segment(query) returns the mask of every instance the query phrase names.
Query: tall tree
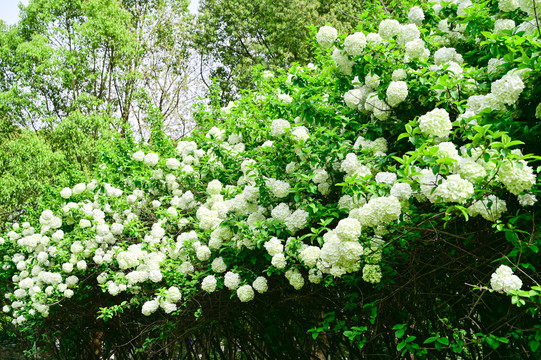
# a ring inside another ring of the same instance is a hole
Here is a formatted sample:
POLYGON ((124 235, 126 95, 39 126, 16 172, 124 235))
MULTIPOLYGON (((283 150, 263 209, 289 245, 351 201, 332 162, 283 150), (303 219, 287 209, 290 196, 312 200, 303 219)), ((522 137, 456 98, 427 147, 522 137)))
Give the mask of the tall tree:
MULTIPOLYGON (((252 83, 252 65, 264 64, 270 70, 285 68, 293 62, 308 63, 311 59, 313 50, 309 41, 310 25, 322 26, 329 23, 342 32, 348 33, 354 31, 361 21, 366 29, 376 20, 386 16, 387 7, 382 2, 367 0, 356 2, 345 0, 330 1, 326 0, 308 1, 304 0, 280 1, 258 0, 203 0, 200 5, 200 14, 197 21, 198 26, 194 40, 195 46, 200 54, 203 65, 209 67, 208 76, 217 80, 222 92, 223 99, 227 101, 234 98, 238 89, 250 87, 252 83)), ((387 2, 394 11, 401 10, 400 3, 393 0, 387 2)), ((201 76, 208 75, 202 71, 201 76)))
POLYGON ((14 27, 1 27, 0 50, 2 74, 0 78, 0 114, 16 124, 38 128, 45 126, 52 127, 75 111, 85 114, 105 114, 117 116, 121 123, 136 125, 142 134, 146 127, 144 123, 145 111, 151 103, 155 103, 169 122, 177 122, 189 117, 181 111, 189 105, 187 87, 190 80, 188 38, 191 21, 185 0, 126 1, 100 0, 81 1, 32 0, 27 7, 21 6, 21 21, 14 27))

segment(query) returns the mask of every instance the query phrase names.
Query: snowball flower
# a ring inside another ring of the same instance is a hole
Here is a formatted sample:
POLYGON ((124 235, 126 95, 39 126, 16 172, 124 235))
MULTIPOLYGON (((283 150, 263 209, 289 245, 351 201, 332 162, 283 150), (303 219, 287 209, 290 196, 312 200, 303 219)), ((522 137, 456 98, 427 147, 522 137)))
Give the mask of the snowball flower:
POLYGON ((169 288, 167 292, 167 297, 166 297, 168 302, 173 303, 180 301, 182 296, 179 289, 177 287, 173 286, 169 288))
POLYGON ((407 78, 407 74, 405 70, 403 69, 397 69, 393 71, 392 76, 392 80, 395 81, 401 81, 406 79, 407 78))
POLYGON ((339 49, 335 49, 332 54, 332 58, 335 63, 339 68, 342 73, 346 75, 351 75, 354 62, 350 60, 349 60, 348 56, 346 52, 339 49))
POLYGON ((452 48, 442 47, 435 52, 434 57, 434 61, 436 65, 444 64, 450 61, 455 61, 459 63, 462 63, 461 57, 458 53, 457 55, 456 49, 452 48))
POLYGON ((283 252, 283 244, 278 238, 274 237, 270 240, 266 242, 265 242, 264 246, 270 256, 273 256, 279 253, 283 252))
POLYGON ((293 139, 299 142, 301 141, 305 141, 309 138, 309 134, 308 129, 304 126, 298 126, 293 129, 291 133, 293 139))
POLYGON ((424 57, 425 45, 424 41, 420 39, 415 39, 411 41, 410 41, 405 44, 405 51, 407 56, 412 59, 418 59, 424 57))
POLYGON ((320 45, 327 48, 331 47, 336 39, 338 34, 337 30, 333 27, 329 26, 324 26, 319 29, 319 30, 316 36, 316 39, 319 45, 320 45))
POLYGON ((252 287, 249 285, 243 285, 237 289, 237 295, 238 297, 241 302, 247 302, 253 300, 254 296, 254 292, 252 287))
POLYGON ((211 293, 215 291, 216 289, 217 281, 214 275, 207 275, 203 280, 201 286, 203 290, 208 292, 211 293))
POLYGON ((237 289, 240 283, 240 276, 236 273, 230 271, 225 274, 224 281, 224 285, 231 290, 233 290, 237 289))
POLYGON ((252 286, 257 292, 261 293, 265 293, 268 289, 267 279, 261 276, 260 276, 256 278, 252 284, 252 286))
POLYGON ((377 183, 385 183, 391 185, 397 180, 397 176, 396 173, 388 172, 379 172, 378 174, 377 172, 375 179, 377 183))
POLYGON ((71 197, 72 193, 72 192, 71 188, 67 187, 63 189, 62 189, 60 193, 61 197, 65 199, 69 199, 71 197))
POLYGON ((220 257, 215 259, 214 259, 212 263, 211 264, 212 271, 216 272, 217 273, 222 273, 226 271, 227 267, 222 257, 220 257))
POLYGON ((155 312, 159 307, 159 302, 156 300, 150 300, 152 301, 148 301, 143 305, 142 310, 143 315, 148 316, 155 312))
POLYGON ((196 250, 196 257, 201 261, 206 261, 210 258, 211 254, 211 251, 208 246, 204 245, 203 246, 199 246, 196 250))
POLYGON ((437 108, 424 115, 419 118, 419 127, 423 134, 430 136, 444 137, 448 136, 451 130, 452 126, 449 115, 449 113, 444 109, 437 108))
POLYGON ((370 283, 375 284, 380 282, 382 277, 381 269, 379 265, 367 264, 363 267, 363 280, 370 283))
POLYGON ((408 94, 408 87, 406 82, 402 81, 392 81, 387 89, 386 93, 387 97, 387 103, 392 107, 396 106, 405 100, 408 94))
POLYGON ((357 219, 351 218, 341 219, 336 228, 335 231, 339 238, 344 241, 357 241, 361 234, 361 225, 357 219))
POLYGON ((372 89, 376 89, 380 84, 381 81, 379 75, 370 73, 365 78, 365 82, 366 86, 372 89))
POLYGON ((518 195, 518 200, 521 206, 530 206, 534 205, 537 201, 536 197, 534 194, 530 193, 528 193, 524 194, 518 195))
POLYGON ((512 31, 516 26, 514 21, 510 19, 499 19, 494 22, 494 32, 499 33, 507 30, 512 31))
POLYGON ((491 287, 495 290, 499 292, 503 292, 508 293, 513 290, 519 290, 522 286, 522 282, 518 276, 514 275, 511 268, 505 265, 501 265, 491 276, 491 287))
POLYGON ((378 34, 376 33, 370 33, 366 36, 367 44, 370 48, 374 48, 375 46, 380 45, 383 41, 382 37, 378 34))
POLYGON ((408 42, 412 41, 419 38, 420 36, 420 32, 416 25, 414 24, 408 24, 406 25, 402 25, 400 28, 400 32, 398 35, 398 39, 400 43, 405 44, 408 42))
POLYGON ((536 181, 536 177, 531 167, 524 160, 514 161, 505 159, 500 168, 498 175, 499 180, 503 183, 510 192, 517 195, 525 191, 529 191, 536 181))
POLYGON ((363 50, 366 45, 366 39, 365 35, 361 32, 357 32, 357 33, 350 35, 345 39, 344 44, 344 48, 347 53, 351 56, 357 56, 362 54, 363 50))
POLYGON ((309 215, 307 211, 299 209, 297 209, 291 216, 286 219, 285 223, 287 228, 290 232, 294 233, 306 227, 308 218, 309 215))
POLYGON ((84 183, 80 183, 76 185, 75 185, 73 189, 73 195, 77 195, 80 194, 86 190, 86 184, 84 183))
POLYGON ((401 28, 400 24, 397 20, 387 19, 382 21, 381 21, 379 25, 379 30, 378 32, 382 39, 388 40, 399 34, 401 28))
POLYGON ((166 161, 166 167, 171 170, 177 170, 180 166, 181 165, 180 161, 175 158, 168 158, 166 161))
POLYGON ((420 6, 415 6, 411 8, 410 7, 408 14, 408 18, 410 22, 417 25, 418 26, 420 26, 425 18, 424 12, 420 6))
POLYGON ((273 179, 271 179, 267 182, 267 186, 269 186, 272 194, 277 198, 281 198, 285 197, 289 194, 290 188, 290 184, 284 181, 273 179))
POLYGON ((405 201, 409 199, 411 197, 412 193, 412 189, 410 184, 406 183, 395 183, 392 187, 390 193, 393 196, 397 198, 401 201, 405 201))
POLYGON ((447 179, 442 182, 435 190, 435 194, 440 197, 442 201, 447 202, 455 202, 463 204, 474 194, 474 188, 472 183, 467 180, 462 179, 459 175, 450 175, 447 179))
POLYGON ((286 278, 288 279, 290 283, 296 290, 300 290, 304 285, 304 280, 301 273, 297 270, 288 270, 285 274, 286 278))
POLYGON ((271 127, 271 132, 272 136, 279 136, 286 133, 286 129, 290 129, 291 126, 289 122, 285 120, 281 119, 277 119, 272 122, 271 127))
POLYGON ((360 89, 352 89, 344 94, 344 101, 349 108, 352 109, 357 109, 360 103, 365 101, 366 97, 365 93, 360 89))
POLYGON ((222 189, 222 185, 220 181, 215 179, 210 182, 209 183, 207 186, 207 192, 212 195, 218 195, 221 193, 222 189))
POLYGON ((518 0, 499 0, 498 4, 499 8, 502 12, 509 12, 513 11, 517 9, 519 5, 518 2, 518 0))
POLYGON ((491 93, 502 103, 509 105, 511 105, 517 102, 520 95, 525 87, 524 83, 518 75, 506 75, 498 80, 494 81, 491 85, 491 93))
POLYGON ((286 262, 285 255, 282 253, 277 253, 277 254, 273 256, 271 260, 271 264, 278 269, 282 269, 286 267, 287 263, 286 262))
POLYGON ((493 195, 489 195, 486 199, 480 200, 477 201, 468 208, 468 214, 471 216, 475 216, 480 215, 487 220, 494 222, 500 218, 502 214, 507 211, 506 202, 500 199, 493 195))
POLYGON ((312 267, 316 266, 316 263, 319 258, 321 251, 320 247, 314 246, 307 246, 305 249, 300 252, 300 258, 304 264, 308 267, 312 267))
POLYGON ((518 5, 520 9, 527 13, 531 16, 535 16, 535 15, 539 16, 539 11, 541 8, 541 0, 518 0, 518 5))
POLYGON ((286 220, 291 214, 291 212, 288 205, 284 203, 280 203, 279 205, 274 208, 271 212, 271 216, 275 219, 282 222, 286 220))
POLYGON ((143 161, 145 156, 145 155, 143 151, 138 151, 132 154, 132 159, 136 161, 143 161))
POLYGON ((158 154, 154 153, 149 153, 145 155, 144 160, 145 165, 151 167, 155 166, 158 163, 159 159, 159 158, 158 154))

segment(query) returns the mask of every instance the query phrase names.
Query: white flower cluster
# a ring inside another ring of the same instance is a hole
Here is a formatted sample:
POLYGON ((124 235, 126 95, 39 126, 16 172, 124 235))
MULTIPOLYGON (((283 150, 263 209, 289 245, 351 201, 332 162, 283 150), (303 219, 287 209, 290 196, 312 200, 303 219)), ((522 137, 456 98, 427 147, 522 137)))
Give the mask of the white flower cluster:
POLYGON ((527 13, 531 16, 535 16, 539 17, 540 16, 539 9, 541 9, 541 0, 518 0, 518 7, 523 11, 527 13))
POLYGON ((468 209, 468 215, 473 216, 481 215, 485 219, 489 221, 494 222, 500 218, 502 214, 506 212, 507 210, 506 202, 498 198, 494 195, 490 195, 485 199, 479 200, 472 204, 468 209))
POLYGON ((531 167, 523 160, 516 161, 508 160, 504 160, 498 173, 498 178, 501 183, 505 185, 508 190, 513 194, 518 195, 525 191, 529 191, 536 182, 536 177, 531 167))
POLYGON ((304 229, 308 224, 309 213, 307 211, 300 209, 298 209, 290 215, 285 221, 285 224, 287 228, 290 232, 295 233, 300 230, 304 229))
POLYGON ((277 119, 272 122, 271 127, 271 132, 272 136, 278 136, 282 135, 286 133, 286 129, 290 129, 291 127, 290 123, 286 120, 281 119, 277 119))
POLYGON ((361 31, 356 33, 348 36, 344 41, 344 48, 348 55, 352 56, 356 56, 361 55, 367 43, 365 35, 361 31))
POLYGON ((402 81, 391 81, 388 87, 386 92, 387 98, 387 102, 392 108, 403 102, 407 98, 408 92, 408 87, 406 82, 402 81))
POLYGON ((512 269, 505 265, 501 265, 491 276, 491 286, 495 291, 508 293, 513 290, 519 290, 522 286, 522 281, 518 276, 514 275, 512 269))
POLYGON ((408 18, 410 22, 417 25, 418 26, 420 26, 425 18, 424 12, 423 12, 422 8, 418 6, 413 6, 415 7, 410 8, 408 12, 408 18))
POLYGON ((380 265, 368 264, 366 264, 363 268, 363 280, 370 283, 375 284, 380 282, 382 277, 382 274, 380 265))
POLYGON ((517 102, 520 95, 524 89, 524 83, 518 75, 514 74, 506 74, 506 75, 492 83, 491 88, 491 92, 496 98, 500 103, 504 103, 508 105, 511 105, 517 102))
POLYGON ((519 202, 521 206, 530 206, 534 205, 537 201, 535 194, 527 193, 526 194, 522 194, 517 197, 519 202))
POLYGON ((350 213, 350 217, 357 219, 363 227, 375 227, 382 224, 398 220, 401 213, 401 205, 399 200, 393 196, 385 196, 383 197, 373 197, 361 208, 352 210, 350 213))
POLYGON ((494 26, 494 32, 499 33, 503 31, 512 31, 516 26, 514 21, 510 19, 499 19, 495 21, 494 26))
POLYGON ((332 58, 335 63, 343 74, 346 75, 351 75, 354 62, 349 59, 347 54, 345 51, 338 49, 334 49, 333 53, 332 54, 332 58))
POLYGON ((430 136, 442 137, 446 137, 450 134, 452 126, 449 115, 449 113, 444 109, 437 108, 424 115, 419 118, 419 127, 423 134, 430 136))
POLYGON ((402 45, 420 38, 420 32, 419 30, 415 24, 408 24, 406 25, 401 25, 400 29, 400 33, 398 35, 398 40, 402 45))
POLYGON ((401 30, 401 26, 399 22, 397 20, 391 19, 387 19, 380 22, 378 34, 380 35, 382 39, 387 40, 391 39, 399 34, 401 30))
POLYGON ((338 33, 336 29, 330 26, 324 26, 319 29, 319 30, 316 36, 316 39, 319 44, 320 45, 327 48, 332 46, 337 37, 338 33))
POLYGON ((503 12, 509 12, 513 11, 517 9, 519 5, 518 0, 499 0, 498 3, 499 9, 503 12))
POLYGON ((434 53, 434 63, 437 65, 445 64, 451 61, 453 61, 459 64, 463 63, 463 59, 461 55, 457 52, 455 48, 451 48, 443 47, 439 49, 434 53))
POLYGON ((372 174, 370 168, 362 164, 358 159, 357 155, 353 153, 348 153, 343 161, 342 161, 340 169, 345 172, 351 177, 355 176, 360 177, 365 177, 372 174))
POLYGON ((405 50, 406 54, 409 58, 414 59, 424 58, 428 57, 427 51, 428 51, 425 47, 425 42, 421 39, 415 39, 411 41, 410 41, 405 44, 405 50))

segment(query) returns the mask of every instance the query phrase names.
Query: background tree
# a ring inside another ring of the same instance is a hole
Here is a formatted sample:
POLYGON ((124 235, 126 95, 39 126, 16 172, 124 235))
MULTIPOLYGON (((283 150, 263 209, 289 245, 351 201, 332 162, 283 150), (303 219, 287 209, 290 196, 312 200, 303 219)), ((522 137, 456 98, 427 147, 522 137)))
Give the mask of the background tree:
POLYGON ((260 0, 256 1, 244 0, 237 1, 225 0, 201 0, 200 5, 200 13, 197 18, 197 29, 194 39, 194 45, 201 58, 201 62, 205 69, 200 69, 200 76, 211 78, 218 83, 221 90, 222 99, 225 103, 236 98, 238 90, 253 87, 252 69, 253 65, 262 65, 269 70, 284 69, 296 62, 304 65, 312 61, 313 49, 309 40, 310 32, 309 27, 314 25, 318 28, 328 23, 342 32, 350 33, 357 28, 362 29, 383 18, 393 15, 400 15, 404 10, 402 2, 393 0, 384 2, 372 1, 322 0, 312 1, 298 0, 288 1, 282 0, 276 1, 260 0))
POLYGON ((188 41, 191 25, 186 1, 168 0, 122 2, 105 0, 78 1, 34 0, 21 9, 21 21, 15 26, 3 28, 0 40, 2 51, 2 80, 0 100, 0 114, 14 123, 36 129, 45 126, 50 128, 75 111, 85 114, 114 116, 120 120, 114 123, 135 126, 142 137, 149 131, 144 121, 146 108, 154 101, 168 124, 177 125, 190 121, 190 105, 194 100, 190 75, 188 41))

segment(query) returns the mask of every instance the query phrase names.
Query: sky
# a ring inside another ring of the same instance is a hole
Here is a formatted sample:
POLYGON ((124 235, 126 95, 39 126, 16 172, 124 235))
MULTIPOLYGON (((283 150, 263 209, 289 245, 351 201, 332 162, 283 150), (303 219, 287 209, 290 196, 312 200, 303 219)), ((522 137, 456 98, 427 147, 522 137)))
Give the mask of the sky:
POLYGON ((21 2, 26 5, 28 4, 29 0, 0 0, 0 19, 5 21, 7 24, 11 25, 15 23, 19 20, 19 11, 18 4, 21 2))
MULTIPOLYGON (((29 0, 0 0, 0 20, 4 20, 7 24, 11 25, 16 23, 19 19, 19 11, 18 4, 21 2, 26 5, 28 4, 29 0)), ((199 4, 199 0, 191 0, 189 8, 192 13, 196 12, 199 4)))

